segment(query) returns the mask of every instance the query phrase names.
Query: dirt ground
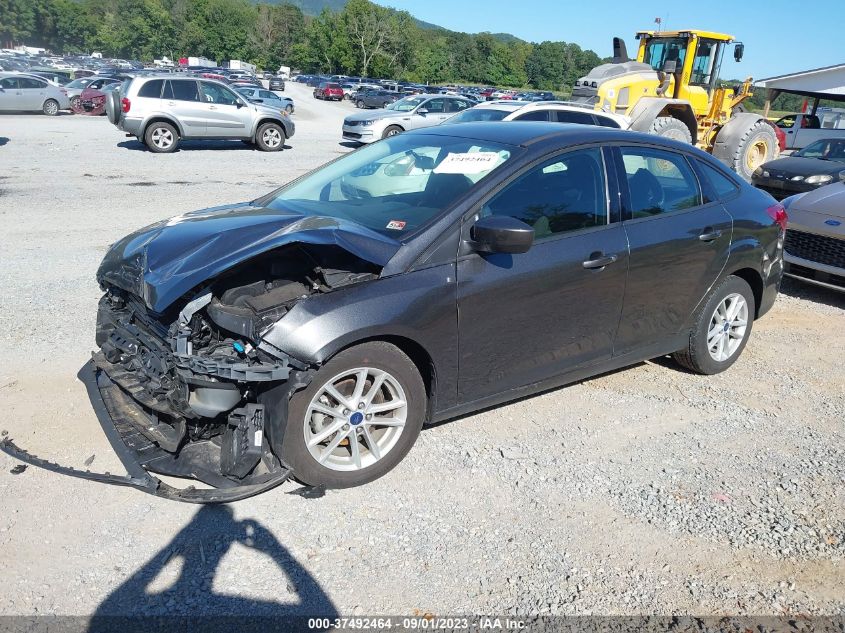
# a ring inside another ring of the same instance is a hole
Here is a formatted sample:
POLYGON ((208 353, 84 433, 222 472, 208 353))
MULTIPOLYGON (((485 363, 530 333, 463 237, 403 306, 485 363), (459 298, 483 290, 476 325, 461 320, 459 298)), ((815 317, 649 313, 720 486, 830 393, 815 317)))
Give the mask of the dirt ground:
MULTIPOLYGON (((609 614, 845 614, 845 295, 787 280, 772 312, 757 323, 743 356, 729 372, 709 378, 682 372, 669 359, 659 359, 426 429, 408 458, 387 476, 365 487, 305 499, 292 482, 262 496, 225 507, 202 507, 165 501, 133 490, 67 478, 31 467, 12 475, 15 461, 0 453, 0 615, 177 613, 430 613, 609 614)), ((286 93, 295 98, 297 131, 281 154, 260 153, 237 143, 191 143, 173 155, 153 155, 100 117, 7 115, 0 117, 0 297, 0 429, 37 454, 70 465, 117 472, 120 467, 100 429, 76 374, 92 350, 98 288, 93 275, 108 245, 134 228, 189 210, 256 197, 351 148, 339 142, 341 121, 352 105, 312 101, 309 89, 290 83, 286 93)))

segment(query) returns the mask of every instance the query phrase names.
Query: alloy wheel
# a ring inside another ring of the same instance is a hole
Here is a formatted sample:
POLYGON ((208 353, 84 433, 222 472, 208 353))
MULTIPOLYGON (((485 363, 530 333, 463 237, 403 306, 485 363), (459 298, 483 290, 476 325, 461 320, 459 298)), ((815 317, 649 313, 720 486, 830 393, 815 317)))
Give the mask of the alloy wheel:
POLYGON ((724 362, 731 358, 740 346, 745 337, 748 324, 749 312, 747 302, 741 294, 734 293, 729 295, 719 303, 711 318, 707 338, 707 345, 710 356, 717 362, 724 362))
POLYGON ((172 146, 174 140, 173 133, 169 130, 165 128, 157 128, 152 132, 151 139, 152 143, 159 149, 165 150, 172 146))
POLYGON ((324 467, 338 471, 356 471, 370 466, 382 459, 394 448, 403 432, 408 416, 407 398, 398 380, 388 372, 374 368, 360 367, 345 371, 328 380, 316 393, 307 408, 304 423, 305 443, 312 457, 324 467))
POLYGON ((273 128, 269 128, 262 134, 262 139, 265 145, 270 148, 275 148, 279 146, 282 142, 282 138, 280 133, 277 129, 273 128))

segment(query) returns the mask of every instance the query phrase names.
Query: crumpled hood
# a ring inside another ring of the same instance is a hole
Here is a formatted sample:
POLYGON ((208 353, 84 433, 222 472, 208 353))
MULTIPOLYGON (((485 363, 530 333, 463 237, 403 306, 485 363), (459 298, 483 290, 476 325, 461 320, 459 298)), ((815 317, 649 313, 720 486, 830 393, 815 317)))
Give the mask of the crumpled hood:
POLYGON ((306 216, 242 203, 192 212, 153 224, 128 235, 111 246, 96 273, 99 283, 117 286, 142 298, 148 307, 160 313, 192 288, 242 262, 273 249, 296 242, 324 245, 335 245, 368 262, 383 267, 401 246, 399 242, 354 223, 339 219, 315 216, 306 216))

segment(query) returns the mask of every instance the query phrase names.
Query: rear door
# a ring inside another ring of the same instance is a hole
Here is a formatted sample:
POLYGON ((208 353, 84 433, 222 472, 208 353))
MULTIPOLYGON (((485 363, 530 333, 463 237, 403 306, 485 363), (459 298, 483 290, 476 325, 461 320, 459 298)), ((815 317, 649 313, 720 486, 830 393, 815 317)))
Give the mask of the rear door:
POLYGON ((249 137, 251 133, 252 113, 251 109, 245 106, 239 97, 232 91, 222 85, 211 82, 200 81, 201 94, 206 108, 206 136, 220 138, 237 138, 244 139, 249 137))
POLYGON ((0 80, 0 110, 7 111, 23 110, 23 95, 19 87, 18 78, 14 77, 7 77, 0 80))
POLYGON ((206 127, 207 109, 201 101, 197 81, 192 79, 174 79, 166 81, 162 95, 162 101, 165 106, 166 111, 170 112, 179 120, 186 137, 202 137, 206 135, 206 127))
POLYGON ((464 227, 464 239, 471 239, 471 226, 477 217, 502 214, 520 219, 535 229, 535 244, 524 254, 484 254, 469 252, 458 257, 459 361, 459 401, 470 402, 529 384, 610 358, 621 311, 628 266, 626 237, 618 217, 616 185, 609 185, 605 172, 606 152, 595 147, 562 152, 525 170, 488 199, 464 227))
POLYGON ((732 219, 720 202, 704 200, 697 176, 683 153, 642 146, 625 146, 613 149, 620 181, 629 185, 623 188, 624 226, 630 248, 629 273, 622 316, 614 349, 615 356, 663 342, 682 331, 693 312, 718 277, 727 262, 732 233, 732 219))

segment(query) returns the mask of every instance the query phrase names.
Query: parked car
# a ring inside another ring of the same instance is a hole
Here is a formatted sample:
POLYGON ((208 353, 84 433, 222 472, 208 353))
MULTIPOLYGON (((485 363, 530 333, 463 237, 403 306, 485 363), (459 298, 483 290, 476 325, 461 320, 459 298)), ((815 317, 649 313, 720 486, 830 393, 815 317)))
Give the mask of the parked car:
POLYGON ((139 76, 125 82, 119 91, 114 91, 105 102, 109 120, 121 130, 139 139, 151 152, 164 153, 175 151, 182 140, 235 139, 254 144, 262 151, 278 151, 283 148, 285 140, 293 136, 295 131, 294 123, 286 113, 263 103, 252 103, 222 83, 214 80, 190 78, 169 78, 150 76, 139 76))
POLYGON ((38 77, 6 72, 0 72, 0 111, 15 111, 28 112, 39 111, 49 116, 56 116, 60 110, 71 108, 66 89, 52 84, 48 80, 38 77))
POLYGON ((269 79, 269 89, 272 90, 285 91, 285 82, 284 78, 278 76, 274 76, 269 79))
POLYGON ((106 104, 109 94, 120 87, 120 83, 111 82, 103 84, 99 89, 91 87, 90 85, 83 89, 77 100, 72 102, 71 108, 75 114, 86 114, 94 116, 104 115, 106 112, 106 104))
MULTIPOLYGON (((97 77, 97 76, 74 80, 65 86, 70 102, 70 106, 72 110, 77 110, 81 107, 79 101, 84 89, 88 88, 99 91, 105 86, 112 84, 120 85, 125 78, 109 77, 97 77)), ((92 95, 88 95, 89 100, 92 95)))
POLYGON ((380 89, 368 89, 362 90, 355 94, 353 98, 356 107, 363 109, 376 108, 384 108, 399 100, 400 96, 397 93, 385 91, 380 89))
POLYGON ((409 130, 437 125, 447 119, 451 113, 458 112, 471 107, 472 103, 464 98, 441 95, 418 95, 402 98, 383 109, 347 116, 343 122, 342 133, 343 139, 364 143, 368 143, 409 130))
POLYGON ((792 196, 782 201, 790 216, 785 241, 785 271, 787 275, 845 293, 845 183, 836 182, 805 193, 792 196))
POLYGON ((818 140, 826 138, 845 138, 845 118, 835 113, 830 120, 823 123, 819 114, 798 113, 787 115, 776 121, 775 125, 783 130, 786 135, 786 149, 801 149, 818 140))
POLYGON ((504 100, 484 102, 451 117, 444 123, 458 123, 499 120, 510 121, 547 121, 561 123, 575 123, 587 125, 596 125, 615 128, 628 129, 632 123, 628 117, 613 113, 595 111, 591 108, 569 103, 549 101, 528 102, 504 100))
POLYGON ((779 153, 784 152, 787 148, 786 134, 785 134, 784 130, 779 127, 772 120, 765 119, 767 123, 771 126, 775 133, 777 140, 779 153))
POLYGON ((339 84, 328 82, 322 82, 313 92, 314 98, 326 100, 335 100, 339 101, 343 99, 344 93, 339 84))
POLYGON ((251 101, 257 103, 262 103, 267 106, 280 108, 288 114, 292 114, 294 110, 293 100, 289 97, 279 95, 269 90, 250 87, 237 88, 238 92, 246 97, 251 101))
POLYGON ((754 186, 766 191, 778 200, 797 193, 806 192, 845 178, 845 137, 816 141, 789 156, 764 163, 753 172, 751 181, 754 186))
MULTIPOLYGON (((100 420, 132 477, 73 471, 74 476, 131 486, 166 498, 203 502, 234 501, 274 487, 292 475, 306 484, 338 488, 365 484, 387 473, 407 455, 425 423, 437 422, 667 354, 701 375, 723 372, 739 359, 755 324, 774 304, 783 271, 782 242, 787 219, 783 208, 695 147, 668 139, 602 127, 500 122, 436 127, 392 137, 342 157, 268 195, 246 202, 185 214, 136 231, 111 245, 96 274, 104 295, 97 311, 96 352, 81 374, 100 420), (416 168, 428 172, 425 186, 404 194, 363 195, 342 185, 348 177, 394 180, 398 192, 416 168), (215 489, 174 489, 151 473, 199 479, 215 489), (399 162, 389 173, 378 166, 399 162)), ((35 459, 6 437, 1 450, 54 471, 63 467, 35 459)))

